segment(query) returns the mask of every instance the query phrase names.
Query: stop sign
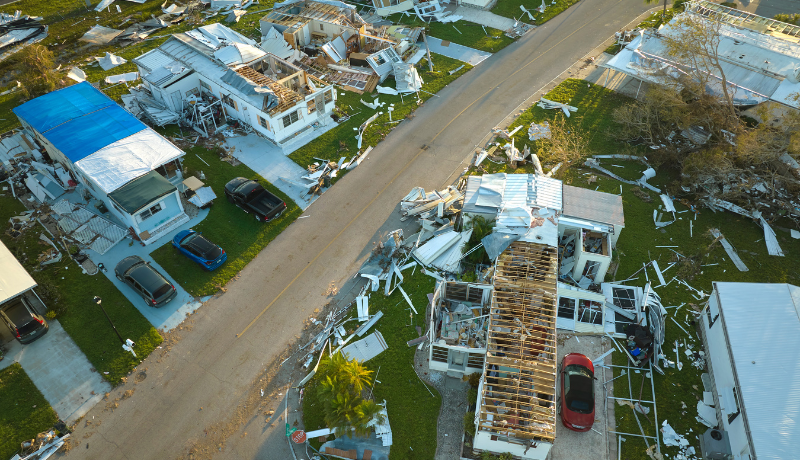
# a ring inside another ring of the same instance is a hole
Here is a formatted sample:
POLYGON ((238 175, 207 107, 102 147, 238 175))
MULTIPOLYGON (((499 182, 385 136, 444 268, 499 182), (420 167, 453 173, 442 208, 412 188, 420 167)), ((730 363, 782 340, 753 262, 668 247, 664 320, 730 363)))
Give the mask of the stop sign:
POLYGON ((299 444, 305 442, 307 438, 306 433, 302 430, 296 430, 291 436, 292 441, 299 444))

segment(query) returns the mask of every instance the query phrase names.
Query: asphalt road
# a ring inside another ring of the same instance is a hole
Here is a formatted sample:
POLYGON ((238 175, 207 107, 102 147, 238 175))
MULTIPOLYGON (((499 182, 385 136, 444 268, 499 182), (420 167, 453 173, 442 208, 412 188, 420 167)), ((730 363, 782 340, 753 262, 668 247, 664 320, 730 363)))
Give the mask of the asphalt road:
POLYGON ((771 18, 780 13, 800 13, 800 0, 739 0, 735 2, 738 8, 764 17, 771 18))
POLYGON ((324 293, 331 281, 341 286, 353 275, 381 235, 400 226, 397 203, 413 187, 440 188, 471 154, 475 143, 524 100, 650 6, 639 0, 585 0, 477 66, 423 105, 412 120, 400 124, 359 167, 347 175, 306 210, 307 217, 294 222, 227 286, 227 293, 208 301, 191 319, 191 332, 178 332, 184 336, 165 356, 158 349, 139 367, 147 372, 147 378, 135 387, 135 392, 111 412, 105 403, 98 404, 85 418, 91 425, 81 424, 72 437, 80 443, 66 456, 84 459, 165 459, 185 456, 198 442, 209 449, 209 439, 217 439, 223 458, 289 458, 279 451, 286 441, 274 431, 261 426, 245 437, 233 436, 222 445, 220 434, 228 427, 253 419, 253 414, 237 412, 235 407, 259 391, 255 381, 301 331, 303 321, 328 301, 324 293))

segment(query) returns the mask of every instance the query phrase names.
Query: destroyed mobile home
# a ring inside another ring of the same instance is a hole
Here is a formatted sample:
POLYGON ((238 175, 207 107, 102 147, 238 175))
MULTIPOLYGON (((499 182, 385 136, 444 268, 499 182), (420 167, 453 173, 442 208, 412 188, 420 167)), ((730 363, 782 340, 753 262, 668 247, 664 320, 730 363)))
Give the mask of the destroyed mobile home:
POLYGON ((255 42, 220 24, 214 24, 183 33, 175 34, 159 47, 134 59, 145 83, 132 97, 125 99, 129 109, 159 125, 179 121, 190 126, 203 136, 208 136, 239 126, 263 136, 279 146, 307 131, 316 129, 334 123, 330 116, 335 104, 336 94, 331 85, 310 75, 299 67, 260 49, 255 42))
POLYGON ((352 5, 332 0, 294 0, 275 4, 275 8, 260 20, 262 36, 262 48, 269 52, 282 53, 288 57, 294 49, 297 64, 304 70, 316 77, 358 93, 371 92, 390 75, 395 75, 398 93, 409 93, 418 91, 423 83, 412 64, 408 62, 420 50, 416 44, 423 29, 398 26, 374 26, 363 19, 352 5))
POLYGON ((180 160, 184 153, 88 83, 84 82, 36 98, 13 109, 24 129, 3 140, 0 155, 5 172, 15 185, 27 187, 33 197, 56 221, 66 237, 82 247, 102 254, 128 235, 147 245, 189 220, 180 197, 178 187, 183 185, 180 160), (95 199, 98 211, 110 213, 114 222, 86 209, 82 203, 95 199))
POLYGON ((680 14, 702 23, 712 21, 719 22, 719 43, 716 47, 721 69, 711 68, 690 69, 669 55, 665 38, 680 33, 680 27, 675 25, 679 17, 657 30, 644 31, 630 41, 625 48, 602 66, 627 74, 644 81, 660 84, 677 75, 698 71, 711 77, 707 90, 714 94, 722 96, 721 70, 726 75, 728 90, 735 105, 750 106, 767 101, 773 101, 797 108, 800 104, 793 96, 800 90, 798 70, 800 66, 800 46, 797 42, 800 35, 800 27, 703 0, 685 3, 685 12, 680 14))

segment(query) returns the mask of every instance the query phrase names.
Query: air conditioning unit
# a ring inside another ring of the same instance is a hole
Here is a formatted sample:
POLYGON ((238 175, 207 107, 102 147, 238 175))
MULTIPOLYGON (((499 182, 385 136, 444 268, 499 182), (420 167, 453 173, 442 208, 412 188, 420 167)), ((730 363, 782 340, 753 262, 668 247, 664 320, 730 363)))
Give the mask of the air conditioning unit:
POLYGON ((700 446, 703 460, 733 460, 728 433, 726 431, 710 428, 700 438, 700 446))

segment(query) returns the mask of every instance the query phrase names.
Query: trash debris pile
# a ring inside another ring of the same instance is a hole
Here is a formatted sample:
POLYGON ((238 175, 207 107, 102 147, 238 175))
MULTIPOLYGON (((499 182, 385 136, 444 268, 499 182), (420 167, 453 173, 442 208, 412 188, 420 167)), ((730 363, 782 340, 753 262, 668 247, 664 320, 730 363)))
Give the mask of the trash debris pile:
POLYGON ((21 11, 17 10, 13 15, 5 13, 0 13, 0 62, 28 45, 35 43, 42 40, 48 36, 48 27, 40 22, 42 18, 23 15, 21 11))
POLYGON ((122 98, 126 108, 138 117, 160 126, 174 123, 191 128, 205 138, 219 134, 230 137, 242 133, 255 133, 280 146, 293 142, 302 134, 306 143, 320 133, 320 129, 335 123, 331 116, 334 110, 336 96, 333 85, 311 75, 298 65, 302 52, 295 50, 288 60, 266 52, 259 47, 257 42, 221 24, 216 23, 173 35, 160 46, 134 59, 144 83, 122 98), (175 83, 186 90, 175 91, 175 83))
POLYGON ((422 55, 418 41, 424 29, 395 25, 377 25, 366 21, 352 5, 336 1, 322 0, 289 0, 276 3, 273 9, 260 19, 262 37, 261 48, 289 59, 288 54, 294 55, 293 61, 305 71, 319 79, 342 86, 358 93, 371 92, 389 76, 394 75, 399 93, 417 92, 422 82, 410 60, 422 55))
POLYGON ((664 420, 661 427, 662 439, 666 446, 673 446, 679 448, 679 452, 674 458, 677 460, 696 460, 698 457, 695 448, 691 446, 689 442, 685 437, 676 433, 673 428, 669 425, 667 420, 664 420))
POLYGON ((67 433, 60 437, 52 430, 37 434, 36 438, 21 443, 20 448, 20 452, 10 459, 12 460, 44 460, 53 456, 64 444, 71 434, 67 433))

